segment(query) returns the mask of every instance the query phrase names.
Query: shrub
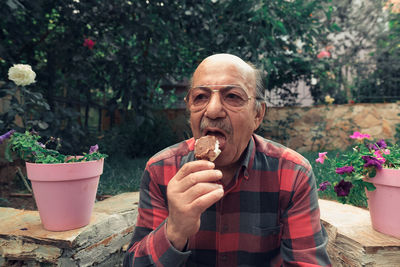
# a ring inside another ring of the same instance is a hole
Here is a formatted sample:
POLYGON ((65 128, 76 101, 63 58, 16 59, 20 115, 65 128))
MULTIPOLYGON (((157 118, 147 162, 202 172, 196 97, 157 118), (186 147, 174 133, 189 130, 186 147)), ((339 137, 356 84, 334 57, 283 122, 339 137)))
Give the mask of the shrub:
POLYGON ((179 141, 180 139, 177 134, 173 131, 170 123, 164 114, 153 114, 152 117, 139 119, 137 117, 128 119, 122 124, 111 129, 110 131, 106 132, 99 143, 100 147, 102 147, 102 151, 111 155, 119 154, 123 154, 132 158, 143 157, 148 157, 165 148, 179 141))

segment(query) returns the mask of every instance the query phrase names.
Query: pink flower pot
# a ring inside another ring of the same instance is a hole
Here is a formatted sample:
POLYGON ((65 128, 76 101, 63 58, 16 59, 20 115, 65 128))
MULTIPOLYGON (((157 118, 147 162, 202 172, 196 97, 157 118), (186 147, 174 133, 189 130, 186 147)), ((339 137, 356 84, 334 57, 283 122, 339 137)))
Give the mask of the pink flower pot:
POLYGON ((99 178, 103 171, 104 159, 96 161, 67 163, 51 164, 46 164, 26 163, 27 175, 32 183, 32 187, 42 224, 46 230, 53 231, 64 231, 82 227, 89 224, 98 186, 99 178))
POLYGON ((396 237, 400 239, 400 170, 392 169, 382 169, 382 170, 377 171, 376 177, 364 181, 373 183, 377 189, 373 191, 366 191, 371 218, 372 226, 376 231, 396 237))

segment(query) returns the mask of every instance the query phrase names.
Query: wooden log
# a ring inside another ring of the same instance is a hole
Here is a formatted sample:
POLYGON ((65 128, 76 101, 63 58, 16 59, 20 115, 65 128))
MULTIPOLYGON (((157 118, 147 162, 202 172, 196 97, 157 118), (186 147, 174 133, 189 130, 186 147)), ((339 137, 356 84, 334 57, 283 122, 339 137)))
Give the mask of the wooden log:
POLYGON ((368 210, 327 200, 319 200, 319 204, 321 212, 321 220, 328 234, 329 240, 327 249, 333 266, 353 267, 359 267, 366 266, 370 267, 374 266, 385 267, 400 266, 400 239, 375 231, 372 227, 369 212, 368 210))

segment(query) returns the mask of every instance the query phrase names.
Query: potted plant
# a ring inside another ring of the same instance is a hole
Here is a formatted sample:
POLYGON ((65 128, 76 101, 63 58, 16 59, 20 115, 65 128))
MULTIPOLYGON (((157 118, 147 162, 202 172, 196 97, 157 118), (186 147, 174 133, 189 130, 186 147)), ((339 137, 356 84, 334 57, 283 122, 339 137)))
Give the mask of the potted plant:
MULTIPOLYGON (((60 143, 59 139, 51 138, 45 142, 43 140, 36 131, 32 130, 21 133, 14 130, 11 130, 0 136, 0 144, 7 141, 5 152, 5 158, 12 162, 15 157, 21 158, 26 164, 27 177, 31 181, 34 199, 38 208, 41 221, 45 229, 52 231, 64 231, 82 227, 89 224, 98 186, 99 178, 103 171, 104 159, 107 155, 101 154, 98 150, 98 145, 92 146, 88 152, 78 156, 64 155, 59 152, 60 143), (56 144, 54 149, 50 148, 51 144, 56 144)), ((29 65, 17 64, 10 68, 8 74, 10 79, 18 86, 25 86, 33 83, 36 76, 29 65)))
POLYGON ((78 156, 71 156, 62 154, 56 150, 45 147, 56 139, 52 138, 44 144, 38 141, 42 138, 34 131, 28 131, 21 133, 11 130, 0 137, 1 143, 7 139, 5 154, 6 159, 12 161, 12 152, 15 152, 16 156, 20 158, 26 162, 27 177, 31 182, 34 196, 44 228, 51 231, 63 231, 83 227, 89 223, 96 195, 99 179, 103 171, 104 159, 107 156, 98 151, 98 145, 92 146, 88 152, 78 156))
POLYGON ((353 202, 350 199, 356 199, 361 200, 366 198, 370 212, 372 225, 375 230, 393 236, 400 238, 400 212, 399 208, 400 198, 400 147, 396 144, 388 144, 382 139, 378 141, 371 141, 371 135, 355 132, 349 137, 357 141, 357 143, 350 152, 339 154, 334 157, 328 157, 326 152, 321 152, 315 162, 323 164, 334 173, 329 179, 331 179, 320 184, 318 190, 322 191, 329 190, 334 190, 337 200, 343 203, 353 202))

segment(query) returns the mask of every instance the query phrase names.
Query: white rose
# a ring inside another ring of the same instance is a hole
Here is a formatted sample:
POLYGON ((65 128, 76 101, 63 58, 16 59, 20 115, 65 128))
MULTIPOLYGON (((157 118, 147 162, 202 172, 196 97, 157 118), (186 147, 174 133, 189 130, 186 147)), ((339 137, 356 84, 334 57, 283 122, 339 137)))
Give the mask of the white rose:
POLYGON ((311 80, 311 85, 316 85, 318 82, 316 78, 312 77, 311 80))
POLYGON ((21 86, 25 86, 34 83, 35 81, 36 74, 32 69, 30 65, 22 64, 15 64, 10 68, 8 72, 8 78, 13 81, 16 85, 21 86))

